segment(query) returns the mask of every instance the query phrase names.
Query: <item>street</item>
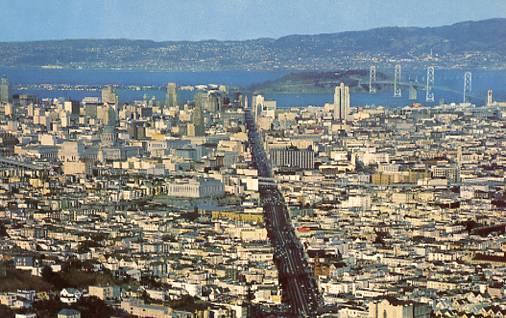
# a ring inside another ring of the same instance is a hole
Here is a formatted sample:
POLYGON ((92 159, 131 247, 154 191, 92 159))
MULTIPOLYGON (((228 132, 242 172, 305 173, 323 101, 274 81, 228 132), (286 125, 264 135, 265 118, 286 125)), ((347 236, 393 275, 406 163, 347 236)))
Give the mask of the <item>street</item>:
MULTIPOLYGON (((289 305, 291 314, 298 317, 316 317, 321 299, 313 273, 304 255, 303 247, 297 237, 291 224, 287 208, 282 195, 276 184, 270 185, 260 185, 260 196, 264 211, 265 222, 269 237, 274 247, 274 259, 278 268, 280 283, 283 289, 283 302, 289 305)), ((272 171, 259 135, 256 130, 255 123, 248 112, 247 119, 249 138, 253 153, 254 160, 257 166, 259 177, 272 178, 272 171)))

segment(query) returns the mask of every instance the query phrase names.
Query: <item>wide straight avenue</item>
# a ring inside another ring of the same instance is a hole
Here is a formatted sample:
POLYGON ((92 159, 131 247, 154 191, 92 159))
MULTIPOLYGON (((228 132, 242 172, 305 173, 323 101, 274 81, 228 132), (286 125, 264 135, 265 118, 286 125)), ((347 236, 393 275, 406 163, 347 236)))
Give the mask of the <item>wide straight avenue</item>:
MULTIPOLYGON (((304 317, 316 317, 321 299, 315 279, 306 259, 302 245, 296 236, 290 221, 289 214, 282 195, 277 186, 273 184, 260 184, 260 194, 264 212, 265 221, 269 237, 274 247, 275 252, 274 257, 278 269, 280 282, 283 289, 283 302, 289 306, 289 316, 304 317)), ((249 140, 258 171, 259 177, 272 178, 272 170, 261 141, 261 137, 258 133, 253 118, 248 111, 247 118, 249 140)))

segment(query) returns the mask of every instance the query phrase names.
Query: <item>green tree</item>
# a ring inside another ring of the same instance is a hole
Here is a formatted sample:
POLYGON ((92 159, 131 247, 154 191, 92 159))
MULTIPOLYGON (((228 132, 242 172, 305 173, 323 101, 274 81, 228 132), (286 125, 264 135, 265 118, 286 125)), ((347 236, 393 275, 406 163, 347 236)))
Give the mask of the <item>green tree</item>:
POLYGON ((96 297, 92 296, 93 297, 83 297, 75 304, 71 307, 81 312, 81 317, 110 317, 114 315, 117 315, 114 309, 110 307, 103 301, 96 297))
POLYGON ((3 305, 0 305, 0 317, 11 318, 11 317, 13 318, 15 317, 15 313, 7 306, 3 305))
POLYGON ((44 266, 41 272, 42 277, 45 281, 59 289, 60 289, 65 287, 65 283, 59 274, 54 272, 53 271, 50 266, 44 266))
POLYGON ((6 237, 8 236, 5 225, 3 222, 0 222, 0 237, 6 237))

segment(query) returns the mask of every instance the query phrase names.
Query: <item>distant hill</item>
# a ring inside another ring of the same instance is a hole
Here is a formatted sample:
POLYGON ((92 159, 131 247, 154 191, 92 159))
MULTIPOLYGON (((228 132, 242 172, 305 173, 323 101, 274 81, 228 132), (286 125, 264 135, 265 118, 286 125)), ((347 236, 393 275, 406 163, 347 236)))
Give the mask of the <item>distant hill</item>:
MULTIPOLYGON (((342 82, 351 87, 352 91, 364 91, 368 89, 368 82, 369 70, 347 70, 345 71, 322 72, 312 71, 306 71, 290 73, 278 79, 254 85, 248 88, 250 92, 263 94, 272 93, 294 93, 298 94, 303 93, 327 93, 334 90, 335 86, 342 82)), ((377 72, 377 79, 386 79, 385 73, 377 72)))
POLYGON ((52 67, 75 68, 168 70, 173 71, 246 70, 329 70, 350 68, 357 69, 367 67, 373 59, 375 63, 391 63, 397 59, 405 65, 421 65, 432 64, 443 67, 469 68, 473 67, 506 68, 506 19, 491 19, 489 20, 464 22, 446 26, 425 28, 411 27, 390 27, 359 31, 312 35, 291 35, 276 39, 266 38, 241 41, 179 41, 157 42, 146 40, 113 39, 109 40, 74 40, 0 43, 0 66, 27 67, 52 67), (432 49, 433 55, 429 56, 432 49))

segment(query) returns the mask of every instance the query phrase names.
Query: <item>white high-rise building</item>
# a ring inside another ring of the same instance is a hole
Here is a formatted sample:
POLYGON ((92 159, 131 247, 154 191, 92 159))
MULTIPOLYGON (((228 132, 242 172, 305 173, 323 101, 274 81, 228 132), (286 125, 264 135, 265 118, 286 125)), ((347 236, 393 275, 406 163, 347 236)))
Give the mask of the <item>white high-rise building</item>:
POLYGON ((273 119, 275 119, 277 106, 277 102, 274 100, 265 100, 264 103, 264 105, 261 111, 262 112, 262 116, 269 117, 273 119))
POLYGON ((168 83, 167 85, 166 104, 169 107, 173 107, 177 106, 177 87, 176 83, 168 83))
POLYGON ((335 87, 334 102, 334 119, 343 122, 347 121, 350 110, 350 97, 349 86, 345 86, 342 82, 340 85, 335 87))
POLYGON ((109 85, 106 85, 106 86, 102 88, 101 94, 102 98, 102 103, 110 105, 114 105, 118 104, 118 97, 115 90, 113 86, 109 85))
POLYGON ((244 96, 244 109, 248 109, 248 96, 244 96))
POLYGON ((493 92, 490 88, 487 93, 487 106, 492 106, 494 103, 493 96, 493 92))
POLYGON ((254 95, 252 98, 252 109, 254 117, 255 122, 257 122, 258 117, 262 111, 263 107, 264 107, 265 101, 264 97, 261 95, 254 95))

